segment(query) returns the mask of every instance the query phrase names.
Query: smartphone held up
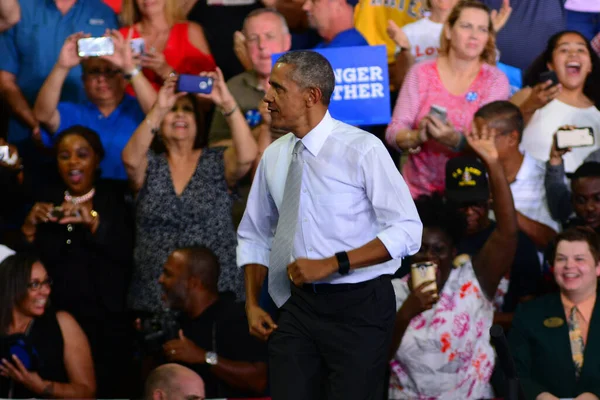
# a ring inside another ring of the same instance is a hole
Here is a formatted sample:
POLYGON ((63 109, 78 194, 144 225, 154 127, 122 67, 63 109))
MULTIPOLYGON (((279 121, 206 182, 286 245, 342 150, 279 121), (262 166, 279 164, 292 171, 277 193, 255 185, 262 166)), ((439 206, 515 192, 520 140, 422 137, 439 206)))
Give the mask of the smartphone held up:
POLYGON ((437 264, 428 261, 426 262, 421 262, 412 264, 410 269, 411 275, 411 280, 413 291, 425 282, 431 281, 432 283, 428 285, 424 290, 424 292, 433 291, 437 292, 438 288, 437 287, 436 279, 437 273, 437 264))
POLYGON ((581 128, 569 129, 559 129, 556 133, 556 145, 559 150, 565 150, 569 148, 586 147, 593 146, 595 143, 594 130, 590 127, 579 127, 581 128))
POLYGON ((182 74, 179 77, 177 82, 176 91, 179 92, 195 93, 204 94, 210 94, 212 90, 213 84, 213 79, 206 76, 202 76, 182 74))
POLYGON ((82 38, 77 41, 77 49, 79 57, 94 57, 112 55, 114 54, 114 45, 113 40, 109 37, 93 37, 91 38, 82 38))

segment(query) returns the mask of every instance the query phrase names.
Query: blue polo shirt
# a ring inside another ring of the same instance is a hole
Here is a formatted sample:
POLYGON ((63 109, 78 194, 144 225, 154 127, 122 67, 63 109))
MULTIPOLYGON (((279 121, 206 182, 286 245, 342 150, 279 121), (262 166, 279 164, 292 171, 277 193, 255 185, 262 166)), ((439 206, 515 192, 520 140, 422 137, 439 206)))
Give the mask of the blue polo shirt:
MULTIPOLYGON (((87 100, 80 103, 60 102, 57 109, 60 114, 60 125, 57 130, 57 134, 66 129, 75 125, 82 125, 97 132, 105 149, 105 156, 100 165, 102 178, 124 180, 128 178, 121 157, 122 151, 135 130, 145 117, 137 99, 126 94, 120 104, 108 117, 104 117, 95 104, 87 100)), ((51 136, 42 129, 42 138, 45 145, 49 147, 53 147, 56 134, 51 136)))
POLYGON ((323 41, 316 46, 315 49, 332 48, 343 47, 364 46, 368 46, 369 44, 362 34, 354 28, 351 29, 341 32, 336 36, 328 43, 323 41))
MULTIPOLYGON (((0 36, 0 69, 15 74, 17 83, 30 105, 33 104, 40 88, 54 66, 64 42, 69 35, 81 31, 88 33, 95 37, 103 36, 107 28, 114 29, 118 27, 117 17, 113 11, 100 0, 78 0, 64 16, 57 8, 53 0, 20 0, 21 16, 20 22, 0 36)), ((77 66, 71 70, 61 92, 61 100, 78 102, 85 99, 81 78, 81 67, 77 66)), ((8 140, 17 144, 31 137, 29 128, 12 118, 9 127, 8 140)))

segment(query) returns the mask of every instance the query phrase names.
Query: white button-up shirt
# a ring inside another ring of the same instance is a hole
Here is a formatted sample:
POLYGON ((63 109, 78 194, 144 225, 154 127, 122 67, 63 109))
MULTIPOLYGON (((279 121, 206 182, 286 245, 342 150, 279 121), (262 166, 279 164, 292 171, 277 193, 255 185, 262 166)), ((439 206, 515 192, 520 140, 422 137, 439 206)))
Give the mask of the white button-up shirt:
MULTIPOLYGON (((393 274, 399 267, 401 258, 415 253, 420 249, 422 230, 422 225, 408 188, 381 141, 371 134, 332 118, 328 111, 321 122, 302 139, 305 149, 302 154, 304 164, 297 224, 290 264, 295 258, 321 259, 330 257, 338 252, 356 249, 378 237, 391 255, 392 261, 354 270, 344 277, 336 272, 321 283, 354 283, 369 280, 384 274, 393 274)), ((238 230, 237 262, 239 267, 249 264, 269 265, 269 257, 284 192, 285 183, 295 143, 299 140, 291 132, 270 145, 266 150, 258 167, 249 196, 245 213, 238 230)))

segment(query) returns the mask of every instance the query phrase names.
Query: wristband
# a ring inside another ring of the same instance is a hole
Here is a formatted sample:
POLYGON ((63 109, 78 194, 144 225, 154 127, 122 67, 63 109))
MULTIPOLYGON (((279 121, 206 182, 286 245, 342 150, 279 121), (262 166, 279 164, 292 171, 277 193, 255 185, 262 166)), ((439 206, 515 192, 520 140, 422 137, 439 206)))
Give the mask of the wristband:
POLYGON ((127 81, 131 82, 141 71, 137 66, 135 69, 130 72, 124 74, 124 77, 127 81))
POLYGON ((350 264, 347 252, 343 251, 344 252, 339 252, 335 254, 335 256, 338 262, 339 267, 338 268, 338 272, 342 275, 347 275, 350 271, 350 264))
POLYGON ((237 103, 230 111, 226 112, 223 111, 223 109, 221 109, 221 112, 224 117, 228 117, 232 115, 238 108, 237 103))

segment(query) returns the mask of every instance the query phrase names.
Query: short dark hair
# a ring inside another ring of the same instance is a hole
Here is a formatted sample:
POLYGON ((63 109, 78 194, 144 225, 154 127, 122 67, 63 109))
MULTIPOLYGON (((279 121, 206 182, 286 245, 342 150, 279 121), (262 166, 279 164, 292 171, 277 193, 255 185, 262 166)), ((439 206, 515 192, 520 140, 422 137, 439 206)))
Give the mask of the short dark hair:
POLYGON ((582 164, 572 173, 566 173, 566 175, 571 181, 572 185, 577 179, 590 177, 595 178, 600 177, 600 163, 595 161, 589 161, 582 164))
POLYGON ((12 314, 14 307, 26 298, 28 291, 28 286, 31 278, 32 266, 40 260, 34 255, 27 253, 19 253, 6 257, 0 264, 0 335, 6 335, 12 320, 12 314))
MULTIPOLYGON (((200 106, 196 96, 193 94, 188 94, 182 97, 190 100, 193 107, 193 111, 197 129, 193 149, 200 149, 208 146, 208 133, 205 124, 205 114, 200 110, 200 106)), ((157 154, 165 153, 167 151, 160 135, 156 135, 151 144, 151 149, 157 154)))
POLYGON ((576 227, 570 228, 558 234, 555 238, 551 245, 552 251, 549 252, 551 265, 554 265, 558 245, 561 241, 574 242, 579 241, 587 243, 596 265, 600 259, 600 238, 596 232, 592 228, 583 226, 576 227))
POLYGON ((203 246, 191 246, 177 249, 176 251, 181 253, 185 256, 188 276, 194 277, 200 280, 205 288, 215 293, 218 291, 218 281, 220 273, 220 264, 218 259, 214 252, 203 246))
POLYGON ((494 101, 483 106, 475 113, 474 117, 478 117, 482 118, 487 122, 494 122, 495 127, 500 130, 499 134, 506 134, 514 131, 518 132, 519 143, 521 141, 523 132, 525 125, 523 116, 519 108, 509 101, 494 101))
POLYGON ((466 219, 464 215, 459 212, 457 208, 445 201, 443 196, 439 193, 435 193, 430 196, 419 196, 415 201, 416 207, 424 228, 429 228, 438 229, 446 234, 452 242, 452 245, 456 247, 464 235, 466 228, 466 219))
POLYGON ((103 159, 105 155, 105 151, 99 136, 97 132, 87 127, 80 125, 75 125, 65 129, 58 134, 55 139, 55 150, 57 150, 60 143, 68 136, 77 135, 81 137, 86 140, 97 156, 99 160, 103 159))
POLYGON ((524 86, 532 87, 540 83, 540 75, 549 70, 547 64, 552 62, 553 52, 557 45, 561 37, 567 34, 575 34, 581 37, 585 42, 590 55, 592 70, 587 77, 583 90, 584 94, 593 101, 597 108, 600 107, 600 78, 597 76, 600 75, 600 58, 593 49, 589 40, 578 31, 566 30, 555 34, 548 40, 547 45, 543 53, 537 57, 524 73, 524 86))
POLYGON ((335 86, 335 76, 332 66, 326 58, 317 52, 304 50, 291 51, 281 56, 276 63, 287 64, 294 67, 289 75, 290 79, 302 88, 319 88, 322 94, 322 104, 329 105, 335 86))

